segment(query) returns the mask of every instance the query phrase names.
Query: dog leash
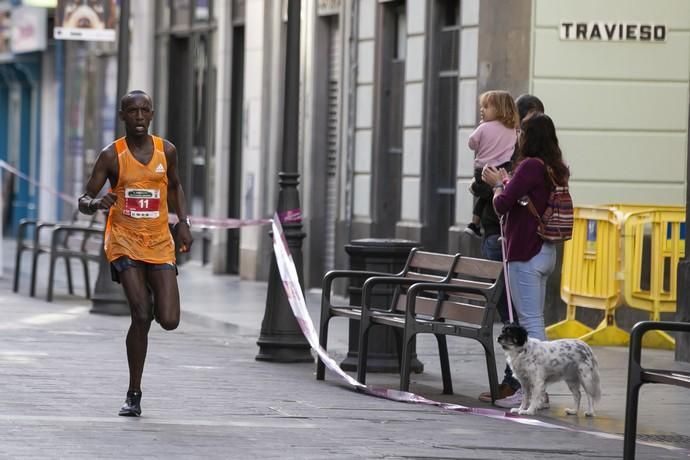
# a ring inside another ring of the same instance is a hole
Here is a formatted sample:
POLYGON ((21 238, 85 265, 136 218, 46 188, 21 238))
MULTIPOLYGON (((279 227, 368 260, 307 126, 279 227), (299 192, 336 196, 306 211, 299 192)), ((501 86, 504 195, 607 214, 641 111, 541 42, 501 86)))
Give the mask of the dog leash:
POLYGON ((514 321, 513 315, 512 300, 510 290, 509 276, 506 257, 507 252, 506 241, 504 235, 504 222, 506 218, 507 214, 501 216, 499 220, 500 233, 500 237, 502 250, 502 259, 503 269, 505 284, 505 288, 507 303, 509 322, 511 325, 514 321))

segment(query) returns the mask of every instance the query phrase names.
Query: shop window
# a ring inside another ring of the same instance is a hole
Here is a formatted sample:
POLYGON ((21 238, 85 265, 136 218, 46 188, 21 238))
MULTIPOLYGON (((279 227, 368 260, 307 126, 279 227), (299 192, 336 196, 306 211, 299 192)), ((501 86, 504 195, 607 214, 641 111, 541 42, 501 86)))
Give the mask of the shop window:
POLYGON ((172 25, 176 27, 188 27, 191 22, 191 7, 190 0, 172 0, 172 25))
POLYGON ((406 55, 407 32, 405 8, 405 4, 397 4, 393 10, 393 13, 395 18, 393 23, 395 28, 393 36, 395 41, 393 49, 394 52, 393 59, 398 60, 404 60, 406 55))
POLYGON ((460 0, 442 0, 440 7, 440 25, 443 27, 451 27, 459 25, 459 20, 460 0))
POLYGON ((202 22, 208 21, 211 16, 211 6, 212 0, 195 0, 195 11, 194 15, 195 21, 202 22))

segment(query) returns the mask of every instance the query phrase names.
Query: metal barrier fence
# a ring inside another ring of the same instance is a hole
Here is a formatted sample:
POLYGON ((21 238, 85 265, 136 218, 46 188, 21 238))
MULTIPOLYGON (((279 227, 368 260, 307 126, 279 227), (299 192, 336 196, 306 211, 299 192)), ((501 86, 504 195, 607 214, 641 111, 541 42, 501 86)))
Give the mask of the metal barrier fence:
MULTIPOLYGON (((685 255, 685 208, 680 206, 656 206, 614 204, 599 206, 583 206, 575 208, 573 238, 565 244, 561 280, 561 297, 567 306, 566 319, 546 328, 548 339, 575 337, 594 345, 628 345, 629 333, 616 325, 615 310, 622 305, 649 312, 650 320, 658 320, 662 312, 674 312, 676 308, 676 282, 678 261, 685 255), (593 329, 576 320, 576 308, 586 308, 604 310, 604 317, 601 323, 593 329)), ((657 348, 674 348, 674 339, 662 332, 646 335, 644 346, 657 348)))
MULTIPOLYGON (((640 211, 629 214, 625 220, 623 232, 624 244, 624 271, 623 294, 625 304, 633 308, 649 312, 651 321, 661 321, 661 313, 676 311, 677 275, 678 262, 685 255, 685 210, 656 209, 651 211, 640 211)), ((649 334, 645 334, 643 345, 658 348, 674 348, 675 343, 672 337, 661 331, 653 331, 649 334)))

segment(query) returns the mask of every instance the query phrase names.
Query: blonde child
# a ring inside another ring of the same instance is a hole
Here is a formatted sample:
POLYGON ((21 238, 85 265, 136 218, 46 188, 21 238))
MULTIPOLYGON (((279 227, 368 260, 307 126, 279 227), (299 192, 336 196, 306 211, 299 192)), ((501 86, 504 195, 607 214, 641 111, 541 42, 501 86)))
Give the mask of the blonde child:
POLYGON ((472 236, 481 237, 480 218, 483 209, 492 197, 492 188, 481 179, 483 168, 487 166, 508 168, 516 144, 519 119, 517 108, 511 95, 505 91, 489 91, 480 95, 479 101, 480 109, 480 124, 470 136, 468 144, 469 148, 475 152, 474 167, 474 179, 469 189, 477 198, 473 211, 472 222, 463 230, 472 236))

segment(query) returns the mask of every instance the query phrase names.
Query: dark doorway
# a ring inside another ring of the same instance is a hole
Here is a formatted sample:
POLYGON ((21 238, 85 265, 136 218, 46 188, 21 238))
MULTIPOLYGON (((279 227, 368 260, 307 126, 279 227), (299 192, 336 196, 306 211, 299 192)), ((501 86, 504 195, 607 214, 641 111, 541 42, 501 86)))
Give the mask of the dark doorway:
POLYGON ((192 131, 188 128, 191 124, 189 117, 192 109, 194 98, 191 90, 193 73, 190 52, 190 41, 188 37, 170 37, 170 70, 168 74, 168 86, 167 137, 176 146, 178 153, 178 171, 184 190, 191 194, 192 188, 192 131))
POLYGON ((374 165, 375 183, 373 201, 373 211, 374 223, 372 231, 374 237, 394 237, 396 224, 400 218, 401 200, 403 125, 406 43, 407 35, 405 3, 401 1, 379 3, 377 44, 378 54, 377 99, 377 116, 375 128, 375 137, 374 165))
MULTIPOLYGON (((231 90, 230 139, 229 165, 228 178, 229 182, 228 211, 228 216, 234 218, 241 218, 241 187, 242 177, 241 173, 242 163, 243 130, 244 78, 245 29, 243 25, 237 25, 233 27, 231 90)), ((227 237, 227 253, 226 272, 235 274, 239 273, 240 229, 229 229, 227 237)))
POLYGON ((455 0, 436 0, 432 13, 432 35, 429 50, 430 56, 429 85, 427 121, 427 142, 426 157, 424 161, 424 179, 425 187, 423 213, 424 224, 423 243, 425 247, 437 252, 447 252, 449 230, 455 221, 456 172, 458 91, 459 32, 459 2, 455 0))

